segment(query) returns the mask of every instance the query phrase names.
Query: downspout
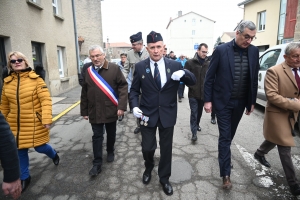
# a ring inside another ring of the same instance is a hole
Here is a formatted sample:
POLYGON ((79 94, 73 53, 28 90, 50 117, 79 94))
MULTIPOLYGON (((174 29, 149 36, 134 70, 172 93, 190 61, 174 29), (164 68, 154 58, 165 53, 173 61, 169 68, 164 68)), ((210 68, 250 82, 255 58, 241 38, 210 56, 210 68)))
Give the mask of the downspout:
POLYGON ((79 50, 78 38, 77 31, 76 21, 75 6, 74 0, 72 0, 72 6, 73 18, 74 28, 75 40, 76 52, 77 68, 79 82, 80 84, 80 78, 81 74, 80 65, 79 50))

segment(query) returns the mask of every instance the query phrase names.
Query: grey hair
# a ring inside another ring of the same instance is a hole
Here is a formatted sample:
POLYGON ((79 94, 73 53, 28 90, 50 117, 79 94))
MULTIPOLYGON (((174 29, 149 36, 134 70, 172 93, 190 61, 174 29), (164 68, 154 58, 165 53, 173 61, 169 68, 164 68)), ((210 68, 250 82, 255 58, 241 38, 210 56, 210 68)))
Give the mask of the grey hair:
POLYGON ((243 33, 245 28, 247 28, 252 31, 255 30, 256 30, 256 25, 251 21, 243 21, 238 25, 237 30, 241 33, 243 33))
POLYGON ((143 39, 140 40, 135 42, 135 43, 139 43, 143 44, 143 39))
POLYGON ((291 51, 296 50, 294 49, 299 49, 300 47, 300 42, 293 42, 289 43, 286 47, 285 51, 285 55, 290 55, 291 51))
POLYGON ((90 51, 92 51, 96 49, 98 49, 101 53, 105 53, 104 52, 103 48, 99 45, 93 45, 89 47, 89 52, 88 52, 90 56, 90 51))

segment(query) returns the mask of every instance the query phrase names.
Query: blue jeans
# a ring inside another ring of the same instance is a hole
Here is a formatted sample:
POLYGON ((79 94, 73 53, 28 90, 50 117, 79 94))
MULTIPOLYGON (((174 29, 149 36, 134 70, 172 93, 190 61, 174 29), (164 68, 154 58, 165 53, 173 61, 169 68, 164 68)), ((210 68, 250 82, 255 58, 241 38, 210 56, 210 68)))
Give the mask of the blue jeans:
MULTIPOLYGON (((18 155, 20 163, 20 167, 21 175, 20 179, 23 180, 27 179, 28 178, 30 174, 29 173, 29 162, 28 149, 18 149, 18 155)), ((56 153, 56 152, 50 145, 46 144, 33 148, 39 153, 43 153, 45 154, 52 159, 55 157, 56 153)))

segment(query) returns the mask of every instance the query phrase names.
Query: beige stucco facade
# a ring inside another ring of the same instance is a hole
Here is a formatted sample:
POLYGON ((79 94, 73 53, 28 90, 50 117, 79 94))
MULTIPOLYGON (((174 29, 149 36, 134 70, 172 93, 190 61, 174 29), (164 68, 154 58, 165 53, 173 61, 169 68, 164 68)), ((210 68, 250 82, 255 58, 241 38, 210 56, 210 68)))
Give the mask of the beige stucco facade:
MULTIPOLYGON (((72 3, 73 0, 57 0, 57 13, 54 14, 54 8, 52 1, 36 0, 0 0, 0 46, 4 39, 4 52, 6 56, 11 51, 20 51, 26 55, 32 67, 38 63, 33 55, 33 45, 37 45, 41 47, 41 64, 46 72, 46 77, 45 81, 49 89, 52 96, 62 93, 78 85, 78 74, 80 70, 77 61, 75 36, 72 3)), ((74 0, 76 18, 77 36, 83 37, 84 41, 79 52, 83 60, 88 53, 88 46, 95 44, 103 45, 102 33, 101 0, 74 0)), ((0 66, 0 74, 2 74, 2 67, 5 66, 2 61, 2 66, 0 66)))
POLYGON ((101 8, 101 0, 75 0, 76 14, 77 35, 83 37, 84 41, 81 46, 80 55, 80 59, 83 61, 88 54, 88 48, 92 45, 98 44, 99 45, 103 47, 102 21, 101 8))
POLYGON ((255 0, 251 2, 244 5, 244 20, 248 20, 253 21, 258 27, 258 14, 259 12, 266 11, 266 23, 265 30, 261 31, 258 30, 256 34, 257 39, 252 42, 253 45, 258 46, 262 46, 269 45, 269 47, 273 46, 277 44, 278 26, 279 21, 280 5, 280 0, 255 0))
POLYGON ((224 32, 220 38, 221 40, 221 42, 225 42, 225 43, 230 41, 234 39, 235 37, 235 32, 224 32))

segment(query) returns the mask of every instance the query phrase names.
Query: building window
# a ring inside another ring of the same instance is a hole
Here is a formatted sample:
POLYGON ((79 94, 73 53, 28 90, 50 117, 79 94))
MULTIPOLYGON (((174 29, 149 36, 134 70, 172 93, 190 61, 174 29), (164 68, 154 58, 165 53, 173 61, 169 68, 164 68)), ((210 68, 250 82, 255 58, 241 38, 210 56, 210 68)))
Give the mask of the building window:
POLYGON ((61 1, 59 0, 52 0, 53 12, 55 15, 62 15, 61 10, 61 1))
POLYGON ((64 77, 64 66, 63 62, 64 64, 63 60, 64 62, 63 58, 64 48, 62 47, 57 47, 58 64, 59 74, 61 78, 64 77))
POLYGON ((196 24, 196 19, 192 19, 192 25, 195 26, 196 24))
POLYGON ((183 21, 186 22, 186 20, 183 21))
POLYGON ((4 68, 5 67, 7 66, 6 59, 5 46, 4 42, 4 38, 1 38, 0 36, 0 67, 4 68))
POLYGON ((42 57, 41 48, 41 43, 32 42, 31 44, 32 46, 32 56, 34 67, 35 70, 38 67, 43 67, 42 57))
POLYGON ((264 11, 259 13, 258 14, 258 30, 261 31, 265 30, 266 15, 266 11, 264 11))
POLYGON ((195 30, 192 30, 192 35, 195 35, 195 30))

